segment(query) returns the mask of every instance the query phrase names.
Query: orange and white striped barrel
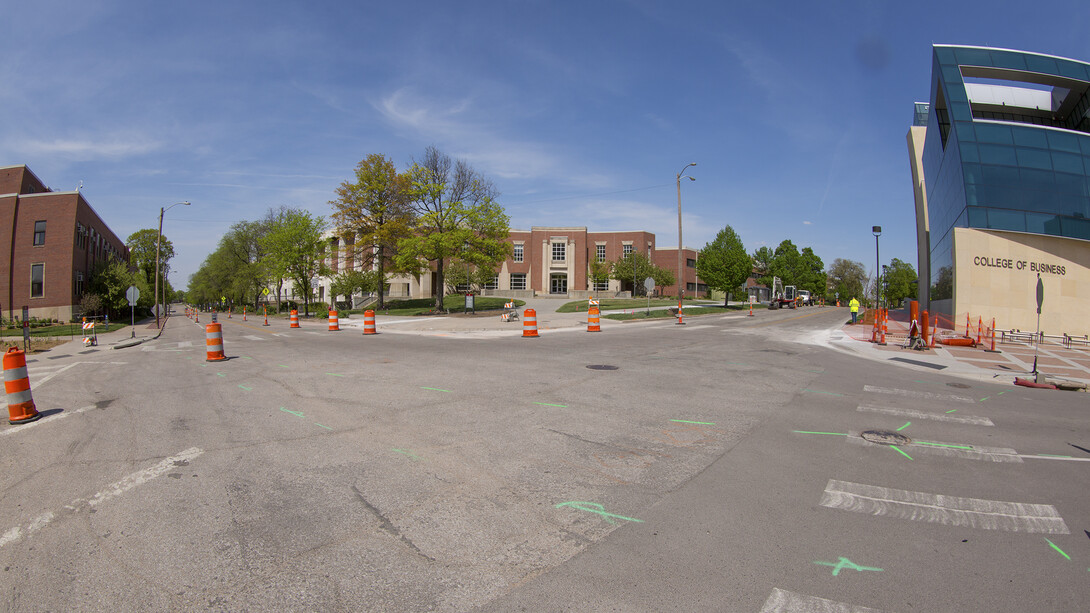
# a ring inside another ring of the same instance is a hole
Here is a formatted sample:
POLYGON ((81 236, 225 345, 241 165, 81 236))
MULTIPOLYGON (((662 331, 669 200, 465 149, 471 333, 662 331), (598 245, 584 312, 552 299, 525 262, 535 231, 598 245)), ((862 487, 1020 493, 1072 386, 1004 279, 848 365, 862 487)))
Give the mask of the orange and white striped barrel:
POLYGON ((9 424, 19 424, 31 422, 41 418, 33 402, 26 366, 25 353, 16 347, 12 347, 4 354, 3 361, 4 378, 9 414, 9 424))
POLYGON ((290 312, 290 328, 300 328, 298 320, 298 313, 296 309, 292 309, 290 312))
POLYGON ((599 310, 597 306, 590 306, 588 313, 588 323, 587 332, 601 332, 599 310))
POLYGON ((524 310, 522 317, 523 321, 523 338, 535 338, 539 337, 537 325, 536 311, 530 307, 524 310))
POLYGON ((375 314, 373 310, 366 310, 364 316, 364 329, 363 334, 366 335, 377 334, 375 319, 375 314))
POLYGON ((340 331, 339 324, 338 312, 334 310, 330 310, 328 314, 328 331, 340 331))
POLYGON ((247 309, 244 305, 243 312, 243 321, 247 321, 247 309))
POLYGON ((206 361, 220 361, 226 359, 223 345, 221 324, 215 323, 210 323, 206 325, 206 361))

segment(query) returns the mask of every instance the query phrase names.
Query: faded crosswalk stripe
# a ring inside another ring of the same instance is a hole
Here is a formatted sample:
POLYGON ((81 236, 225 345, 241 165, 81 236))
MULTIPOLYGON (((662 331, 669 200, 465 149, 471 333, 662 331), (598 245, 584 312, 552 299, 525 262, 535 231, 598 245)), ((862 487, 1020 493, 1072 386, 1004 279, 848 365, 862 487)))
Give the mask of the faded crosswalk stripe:
POLYGON ((929 420, 985 426, 994 426, 994 424, 989 418, 974 416, 956 416, 944 413, 929 413, 912 409, 900 409, 884 407, 879 407, 867 405, 859 405, 856 411, 884 414, 920 420, 929 420))
POLYGON ((799 594, 778 588, 774 588, 759 613, 882 613, 879 610, 830 600, 813 596, 799 594))
POLYGON ((980 529, 1049 534, 1069 534, 1070 530, 1053 505, 1022 503, 958 497, 895 489, 835 480, 830 479, 819 504, 826 507, 878 516, 884 516, 980 529))
POLYGON ((972 398, 961 396, 928 392, 906 390, 894 388, 887 388, 875 386, 865 385, 863 390, 866 392, 900 396, 905 397, 941 401, 947 401, 967 403, 971 404, 975 402, 972 398))
MULTIPOLYGON (((968 445, 915 440, 899 447, 910 451, 913 456, 918 454, 949 457, 965 459, 998 462, 1023 463, 1023 459, 1014 449, 1006 448, 968 445)), ((852 444, 875 447, 886 447, 887 445, 871 442, 864 439, 856 432, 850 432, 847 441, 852 444)))
POLYGON ((255 341, 263 341, 267 339, 258 336, 250 335, 243 335, 242 338, 255 341))

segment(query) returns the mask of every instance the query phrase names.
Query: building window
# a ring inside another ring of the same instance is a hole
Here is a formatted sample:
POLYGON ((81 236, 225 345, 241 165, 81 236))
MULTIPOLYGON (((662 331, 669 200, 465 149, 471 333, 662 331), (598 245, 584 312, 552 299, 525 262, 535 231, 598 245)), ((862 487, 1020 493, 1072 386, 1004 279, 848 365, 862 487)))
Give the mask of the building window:
POLYGON ((691 258, 687 258, 686 261, 686 266, 690 268, 695 268, 696 266, 696 260, 691 258))
POLYGON ((561 262, 566 261, 566 243, 560 242, 554 242, 552 245, 552 262, 561 262))
POLYGON ((493 276, 490 280, 483 285, 483 289, 488 290, 498 290, 498 274, 497 276, 493 276))
POLYGON ((45 239, 46 221, 42 220, 35 222, 34 226, 33 245, 38 246, 44 245, 45 239))
POLYGON ((608 279, 603 281, 597 281, 592 284, 593 291, 608 291, 609 287, 609 283, 608 279))
POLYGON ((31 264, 31 298, 39 298, 44 296, 44 264, 31 264))
POLYGON ((524 248, 523 244, 513 244, 513 262, 520 263, 524 261, 524 248))
POLYGON ((628 256, 632 253, 633 253, 633 245, 629 244, 625 244, 627 245, 623 245, 623 256, 627 257, 628 256))
POLYGON ((84 272, 76 272, 75 287, 75 296, 77 300, 83 296, 84 290, 84 272))
POLYGON ((510 280, 510 290, 526 290, 526 273, 512 273, 510 280))
POLYGON ((596 245, 596 258, 597 262, 604 262, 606 259, 606 245, 596 245))

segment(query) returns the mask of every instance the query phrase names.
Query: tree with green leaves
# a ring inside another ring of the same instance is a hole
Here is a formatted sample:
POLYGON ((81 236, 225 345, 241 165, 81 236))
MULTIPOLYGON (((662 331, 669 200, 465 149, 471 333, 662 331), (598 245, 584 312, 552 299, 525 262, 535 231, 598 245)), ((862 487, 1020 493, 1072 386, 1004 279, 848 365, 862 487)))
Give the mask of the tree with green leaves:
MULTIPOLYGON (((383 285, 399 241, 411 236, 415 212, 409 203, 412 192, 411 176, 407 173, 398 173, 393 162, 379 154, 370 154, 356 166, 354 181, 344 181, 336 190, 337 198, 329 202, 334 210, 333 219, 339 233, 354 238, 353 261, 367 269, 374 268, 383 285)), ((378 291, 378 309, 384 308, 383 291, 378 291)))
MULTIPOLYGON (((124 309, 128 310, 128 302, 126 296, 126 290, 137 281, 137 275, 133 274, 125 263, 113 258, 107 258, 96 265, 90 276, 89 283, 89 293, 97 294, 101 299, 101 306, 109 314, 117 315, 124 309)), ((144 279, 145 288, 147 282, 144 279)), ((142 295, 146 292, 141 290, 142 295)))
POLYGON ((732 227, 728 225, 718 233, 715 239, 701 250, 696 263, 697 274, 709 288, 724 291, 725 307, 731 292, 745 283, 752 271, 752 260, 746 251, 742 242, 732 227))
POLYGON ((816 255, 810 247, 804 247, 801 252, 799 258, 799 268, 797 272, 798 276, 795 281, 798 288, 810 291, 812 297, 824 296, 827 289, 827 278, 821 258, 816 255))
POLYGON ((868 278, 863 264, 855 261, 838 258, 833 261, 827 272, 829 291, 834 292, 834 299, 838 299, 842 302, 846 302, 854 297, 862 302, 865 298, 864 289, 868 278))
POLYGON ((496 200, 498 194, 492 183, 462 160, 454 161, 434 147, 428 147, 422 159, 414 163, 409 172, 411 179, 410 198, 416 214, 412 235, 398 240, 395 261, 400 269, 419 275, 432 265, 436 279, 435 309, 442 309, 446 284, 444 278, 446 268, 468 265, 479 270, 495 272, 511 253, 511 245, 506 242, 509 232, 509 218, 496 200))
POLYGON ((588 274, 589 280, 592 284, 592 287, 596 287, 598 284, 605 283, 611 278, 613 263, 606 260, 599 261, 596 257, 590 260, 588 274))
POLYGON ((646 254, 634 251, 612 263, 611 272, 611 278, 623 282, 633 282, 633 297, 646 294, 643 282, 648 277, 653 279, 657 287, 663 287, 674 285, 676 281, 674 273, 667 269, 659 267, 653 264, 646 254))
POLYGON ((767 287, 772 287, 772 275, 770 271, 774 254, 773 250, 767 246, 762 246, 752 254, 753 265, 756 270, 758 283, 767 287))
POLYGON ((914 298, 917 294, 916 288, 917 274, 913 266, 894 257, 884 272, 882 293, 888 304, 893 305, 899 305, 907 298, 914 298))
POLYGON ((259 242, 266 255, 264 260, 273 277, 291 279, 296 287, 302 294, 304 305, 304 315, 309 315, 309 305, 313 290, 313 279, 329 272, 323 261, 325 252, 326 241, 321 236, 326 227, 325 219, 302 209, 282 209, 275 216, 265 235, 260 238, 259 242))
MULTIPOLYGON (((130 251, 129 264, 136 270, 140 272, 148 283, 154 285, 156 266, 156 244, 160 234, 156 228, 137 230, 127 238, 126 245, 130 251)), ((159 268, 161 276, 166 277, 169 270, 169 261, 175 256, 172 242, 163 235, 159 247, 159 268)))
POLYGON ((380 274, 377 270, 344 270, 332 277, 330 288, 331 298, 335 303, 338 296, 345 296, 350 302, 353 295, 358 292, 364 294, 375 292, 381 294, 384 289, 380 274))

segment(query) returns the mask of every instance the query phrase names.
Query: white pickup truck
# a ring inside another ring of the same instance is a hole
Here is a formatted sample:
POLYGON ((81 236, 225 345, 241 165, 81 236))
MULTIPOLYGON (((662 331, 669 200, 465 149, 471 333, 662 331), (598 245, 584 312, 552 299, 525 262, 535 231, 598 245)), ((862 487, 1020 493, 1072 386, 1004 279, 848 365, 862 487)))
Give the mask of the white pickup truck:
POLYGON ((799 290, 798 293, 799 306, 812 306, 813 304, 810 292, 807 290, 799 290))

